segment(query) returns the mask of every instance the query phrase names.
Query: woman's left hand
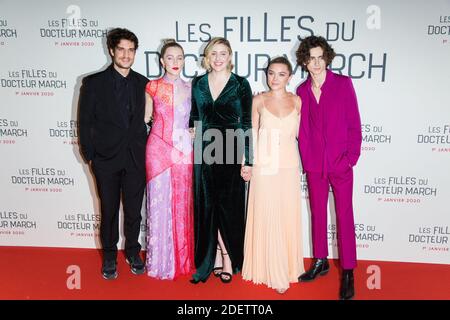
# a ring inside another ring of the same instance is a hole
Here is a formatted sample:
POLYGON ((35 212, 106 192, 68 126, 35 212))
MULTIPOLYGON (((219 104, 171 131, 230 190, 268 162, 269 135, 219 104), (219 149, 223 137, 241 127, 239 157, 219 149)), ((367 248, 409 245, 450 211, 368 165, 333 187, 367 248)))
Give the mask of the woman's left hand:
POLYGON ((248 182, 250 180, 252 172, 252 167, 248 166, 242 166, 241 169, 241 176, 244 180, 244 181, 248 182))

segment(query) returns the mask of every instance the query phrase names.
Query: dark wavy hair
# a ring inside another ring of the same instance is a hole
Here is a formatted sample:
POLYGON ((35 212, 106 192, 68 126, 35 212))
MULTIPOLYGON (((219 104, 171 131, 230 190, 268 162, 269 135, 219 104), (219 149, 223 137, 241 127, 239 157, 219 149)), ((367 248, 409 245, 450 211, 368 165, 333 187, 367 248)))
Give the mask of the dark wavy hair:
POLYGON ((138 39, 136 35, 134 33, 127 29, 123 28, 114 28, 107 33, 107 46, 109 50, 107 51, 114 50, 119 43, 122 39, 128 40, 134 43, 136 51, 138 48, 138 39))
POLYGON ((308 71, 306 66, 309 62, 310 58, 310 49, 318 47, 322 48, 323 52, 323 57, 326 63, 327 68, 330 65, 336 54, 334 50, 328 43, 324 37, 318 36, 309 36, 301 41, 299 47, 296 52, 297 64, 301 66, 304 71, 308 71))
POLYGON ((282 56, 277 56, 279 57, 272 58, 269 62, 267 68, 265 69, 266 77, 269 70, 269 68, 272 64, 276 64, 276 63, 280 64, 284 64, 288 68, 289 74, 290 75, 292 74, 293 70, 292 66, 288 59, 286 57, 282 56))

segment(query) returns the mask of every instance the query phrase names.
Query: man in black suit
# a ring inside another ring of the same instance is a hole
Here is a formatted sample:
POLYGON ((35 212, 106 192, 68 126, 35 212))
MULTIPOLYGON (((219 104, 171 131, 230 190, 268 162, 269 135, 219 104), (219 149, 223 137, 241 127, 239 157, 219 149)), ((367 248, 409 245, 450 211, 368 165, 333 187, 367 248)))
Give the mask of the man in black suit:
POLYGON ((95 178, 101 206, 101 221, 100 234, 103 251, 102 275, 106 279, 115 279, 117 275, 117 245, 119 238, 119 212, 120 200, 122 196, 124 215, 125 253, 132 272, 137 275, 145 272, 145 266, 140 256, 141 246, 138 241, 141 219, 141 209, 145 187, 145 154, 147 130, 144 120, 145 104, 145 87, 149 79, 131 69, 138 46, 138 40, 134 33, 126 29, 117 28, 108 32, 107 39, 108 50, 113 62, 106 70, 85 77, 80 91, 79 104, 79 136, 82 156, 91 167, 95 178))

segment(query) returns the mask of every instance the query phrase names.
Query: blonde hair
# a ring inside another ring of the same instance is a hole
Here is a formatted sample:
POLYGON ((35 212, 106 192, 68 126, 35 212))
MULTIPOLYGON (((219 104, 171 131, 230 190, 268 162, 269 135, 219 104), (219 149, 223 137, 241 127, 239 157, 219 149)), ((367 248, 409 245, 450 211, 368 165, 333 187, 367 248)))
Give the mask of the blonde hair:
MULTIPOLYGON (((204 50, 204 56, 201 63, 202 67, 208 71, 209 73, 211 70, 211 66, 209 60, 209 56, 215 44, 222 44, 226 46, 231 57, 232 53, 232 49, 229 41, 226 39, 222 37, 215 37, 211 39, 207 45, 204 50)), ((230 60, 229 64, 228 64, 227 68, 230 72, 232 70, 234 66, 230 60)))

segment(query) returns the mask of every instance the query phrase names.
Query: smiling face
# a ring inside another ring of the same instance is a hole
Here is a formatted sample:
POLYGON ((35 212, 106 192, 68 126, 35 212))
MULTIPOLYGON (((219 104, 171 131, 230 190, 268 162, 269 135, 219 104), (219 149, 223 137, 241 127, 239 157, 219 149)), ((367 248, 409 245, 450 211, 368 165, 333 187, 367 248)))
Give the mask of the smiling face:
POLYGON ((114 49, 110 49, 110 53, 114 64, 117 68, 122 69, 126 69, 124 70, 130 69, 134 62, 135 56, 136 51, 134 42, 128 40, 122 39, 117 45, 114 49))
POLYGON ((175 77, 179 77, 181 71, 184 65, 184 54, 182 49, 176 46, 172 46, 172 47, 167 48, 165 52, 164 51, 164 56, 160 59, 161 63, 165 70, 168 75, 175 77))
POLYGON ((269 67, 267 73, 267 83, 271 90, 277 90, 286 88, 286 87, 292 76, 287 65, 283 63, 272 63, 269 67))
POLYGON ((311 75, 315 76, 319 76, 326 72, 326 63, 325 59, 323 55, 324 53, 322 48, 320 47, 317 47, 310 49, 310 56, 309 60, 306 65, 307 68, 311 75))
POLYGON ((208 54, 207 58, 211 69, 217 72, 220 72, 226 70, 230 70, 231 68, 231 54, 229 49, 226 45, 219 43, 218 43, 213 46, 208 54))

